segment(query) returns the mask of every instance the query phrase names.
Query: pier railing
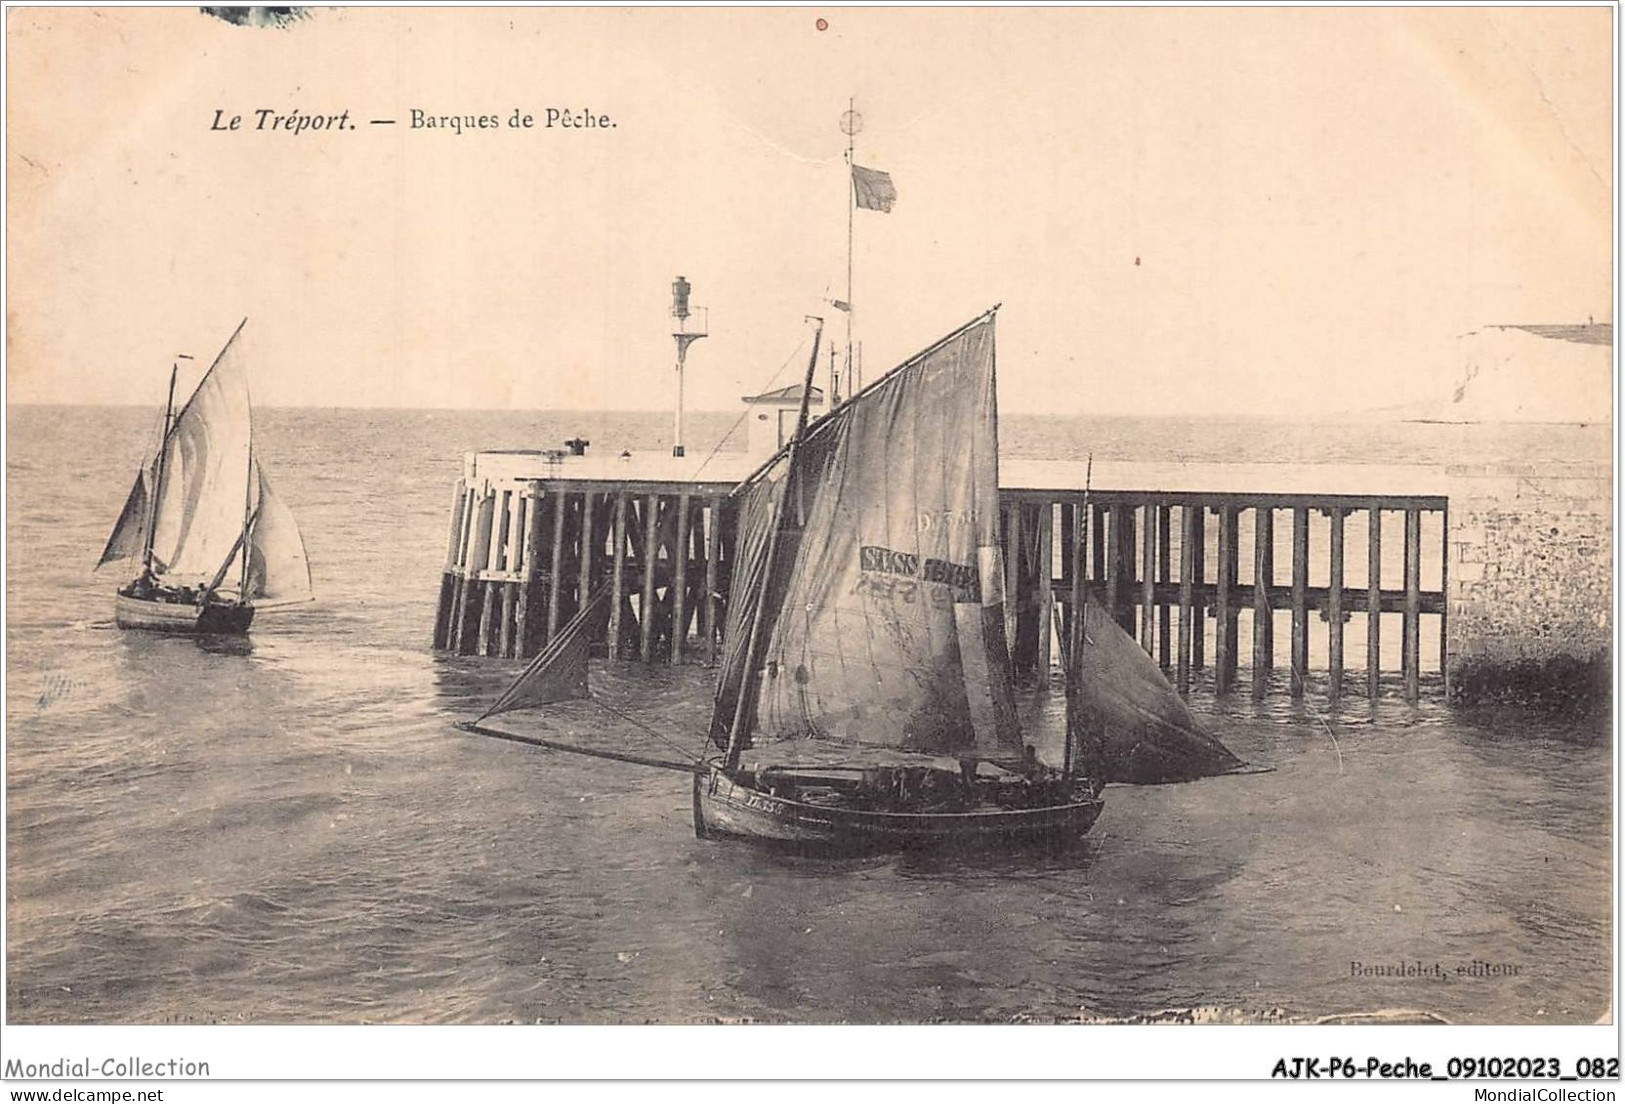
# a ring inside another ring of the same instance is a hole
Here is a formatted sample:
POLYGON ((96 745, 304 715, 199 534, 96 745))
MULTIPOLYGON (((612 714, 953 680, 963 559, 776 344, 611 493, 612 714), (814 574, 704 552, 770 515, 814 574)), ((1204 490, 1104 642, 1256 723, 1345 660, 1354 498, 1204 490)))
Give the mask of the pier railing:
POLYGON ((1441 684, 1446 657, 1448 504, 1444 497, 1165 492, 1114 490, 1091 493, 1020 489, 1003 491, 1004 548, 1012 655, 1018 678, 1036 679, 1050 667, 1055 629, 1064 630, 1076 601, 1100 602, 1167 672, 1181 694, 1191 691, 1197 673, 1212 663, 1211 689, 1220 696, 1235 691, 1244 667, 1254 699, 1266 696, 1276 668, 1286 667, 1290 694, 1302 697, 1311 679, 1323 675, 1326 695, 1336 699, 1349 691, 1351 621, 1364 630, 1363 692, 1376 698, 1385 672, 1398 668, 1406 698, 1419 699, 1426 664, 1441 684), (1363 563, 1349 556, 1350 525, 1364 546, 1363 563), (1424 662, 1423 641, 1436 640, 1424 662), (1251 638, 1243 651, 1242 620, 1251 638), (1285 576, 1277 571, 1278 557, 1286 561, 1285 576), (1398 627, 1397 658, 1391 634, 1398 627))
MULTIPOLYGON (((1448 504, 1443 496, 1213 493, 1015 488, 1002 492, 1008 631, 1017 678, 1046 684, 1060 637, 1078 601, 1101 602, 1162 666, 1182 694, 1203 685, 1224 696, 1247 683, 1254 698, 1265 697, 1283 667, 1290 695, 1302 696, 1313 680, 1333 699, 1348 694, 1356 672, 1368 697, 1378 697, 1385 672, 1399 675, 1405 698, 1417 701, 1425 684, 1442 688, 1446 656, 1448 504)), ((544 478, 458 484, 434 630, 434 646, 457 654, 525 658, 535 655, 605 578, 611 583, 610 616, 598 646, 609 658, 676 663, 717 659, 733 551, 732 483, 544 478)))

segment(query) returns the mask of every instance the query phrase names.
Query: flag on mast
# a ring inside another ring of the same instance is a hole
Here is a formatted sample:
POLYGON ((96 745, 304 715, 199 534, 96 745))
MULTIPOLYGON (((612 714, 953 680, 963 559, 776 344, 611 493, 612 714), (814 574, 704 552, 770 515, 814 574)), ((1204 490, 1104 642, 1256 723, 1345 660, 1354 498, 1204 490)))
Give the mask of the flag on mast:
POLYGON ((889 213, 898 197, 889 173, 860 166, 854 163, 851 167, 857 207, 889 213))

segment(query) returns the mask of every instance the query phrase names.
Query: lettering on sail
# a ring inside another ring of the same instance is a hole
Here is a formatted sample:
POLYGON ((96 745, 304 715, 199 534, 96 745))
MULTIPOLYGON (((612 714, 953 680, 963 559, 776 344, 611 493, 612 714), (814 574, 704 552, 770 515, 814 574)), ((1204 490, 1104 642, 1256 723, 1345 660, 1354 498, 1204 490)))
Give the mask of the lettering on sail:
POLYGON ((854 593, 863 593, 910 602, 917 600, 918 583, 924 585, 929 600, 935 603, 979 603, 981 599, 979 572, 974 567, 934 558, 921 559, 917 554, 897 551, 880 546, 860 546, 860 574, 854 593), (889 579, 882 576, 899 576, 903 579, 889 579))
POLYGON ((954 590, 958 601, 974 603, 980 603, 980 583, 979 574, 975 567, 937 559, 926 559, 924 566, 924 580, 929 583, 944 583, 954 590))
POLYGON ((860 551, 860 570, 880 572, 914 577, 918 572, 919 558, 917 554, 900 552, 878 546, 861 546, 860 551))

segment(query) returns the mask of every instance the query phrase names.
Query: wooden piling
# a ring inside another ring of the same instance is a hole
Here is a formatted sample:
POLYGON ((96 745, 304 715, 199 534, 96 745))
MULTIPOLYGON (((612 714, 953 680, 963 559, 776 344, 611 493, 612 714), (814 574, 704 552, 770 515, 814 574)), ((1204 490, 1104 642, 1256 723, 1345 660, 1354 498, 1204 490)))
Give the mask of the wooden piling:
POLYGON ((1449 583, 1449 513, 1447 504, 1439 513, 1441 528, 1441 568, 1440 591, 1443 600, 1439 612, 1439 667, 1444 684, 1445 701, 1451 700, 1451 686, 1448 641, 1450 592, 1449 583))
POLYGON ((465 481, 459 477, 455 487, 445 563, 443 567, 441 585, 433 633, 433 645, 437 650, 447 647, 454 608, 457 575, 459 566, 467 491, 465 481))
POLYGON ((489 581, 482 581, 480 585, 481 597, 481 606, 476 647, 478 655, 489 656, 493 654, 492 633, 496 623, 496 614, 500 596, 489 581))
POLYGON ((560 620, 560 606, 566 507, 566 493, 561 489, 552 492, 552 524, 550 566, 547 587, 546 642, 551 642, 556 634, 560 620))
POLYGON ((476 527, 480 508, 480 496, 470 488, 465 500, 465 513, 457 556, 457 570, 453 588, 452 605, 447 615, 446 647, 455 652, 459 651, 470 586, 470 564, 473 557, 473 533, 476 527))
POLYGON ((1179 602, 1179 633, 1176 684, 1179 693, 1188 694, 1190 687, 1191 659, 1193 635, 1193 608, 1196 514, 1202 507, 1185 505, 1182 509, 1179 602))
POLYGON ((1042 676, 1038 661, 1039 645, 1042 634, 1039 622, 1043 604, 1039 586, 1042 570, 1041 534, 1043 527, 1042 506, 1023 504, 1021 511, 1023 522, 1022 548, 1017 574, 1020 597, 1017 607, 1016 674, 1022 681, 1036 681, 1042 676))
MULTIPOLYGON (((1160 592, 1165 594, 1168 585, 1173 581, 1171 553, 1172 546, 1171 531, 1171 520, 1172 508, 1166 504, 1157 505, 1157 578, 1160 592)), ((1159 622, 1158 643, 1158 661, 1161 668, 1166 670, 1171 666, 1172 638, 1172 627, 1171 608, 1167 600, 1160 600, 1157 605, 1159 622)))
POLYGON ((1054 605, 1054 573, 1053 569, 1054 505, 1046 501, 1040 507, 1036 537, 1038 598, 1036 670, 1039 687, 1049 688, 1052 656, 1052 628, 1054 605))
MULTIPOLYGON (((499 655, 500 634, 502 623, 499 615, 502 599, 502 582, 486 578, 478 582, 481 606, 477 645, 477 654, 484 656, 499 655)), ((511 529, 511 511, 512 491, 502 491, 498 497, 498 503, 494 508, 493 531, 490 535, 491 545, 487 558, 487 568, 499 572, 505 570, 508 541, 511 529)))
POLYGON ((506 583, 504 622, 508 629, 510 645, 505 655, 511 658, 527 657, 526 644, 519 621, 518 609, 524 587, 524 573, 527 567, 525 545, 531 517, 535 510, 535 504, 527 490, 517 496, 515 525, 512 537, 512 549, 509 562, 510 581, 506 583))
POLYGON ((493 583, 493 589, 500 594, 497 635, 496 655, 511 659, 517 644, 515 637, 516 606, 518 586, 516 581, 519 572, 526 511, 528 499, 521 489, 512 495, 507 504, 500 564, 504 577, 493 583))
MULTIPOLYGON (((1269 609, 1273 611, 1278 600, 1275 585, 1275 540, 1274 523, 1275 517, 1273 507, 1269 513, 1266 523, 1269 539, 1264 542, 1264 578, 1269 590, 1269 609)), ((1275 622, 1272 614, 1264 619, 1263 626, 1266 645, 1264 655, 1266 670, 1273 671, 1275 656, 1275 622)))
MULTIPOLYGON (((698 568, 703 575, 704 558, 707 551, 705 533, 705 505, 703 499, 696 498, 689 506, 689 534, 685 554, 690 572, 698 568)), ((684 636, 686 641, 702 632, 703 595, 698 592, 703 580, 690 580, 686 592, 687 613, 685 620, 684 636)))
POLYGON ((1221 508, 1217 552, 1217 574, 1215 600, 1215 693, 1222 696, 1229 693, 1233 685, 1237 664, 1236 650, 1238 613, 1234 600, 1239 555, 1238 544, 1238 515, 1236 507, 1228 505, 1221 508))
POLYGON ((578 544, 579 551, 578 562, 577 597, 575 607, 578 611, 586 607, 592 593, 592 573, 595 554, 599 542, 595 540, 595 493, 589 491, 582 495, 581 517, 578 544))
POLYGON ((721 544, 721 519, 723 499, 719 496, 713 496, 710 501, 706 530, 704 630, 707 645, 707 661, 715 664, 718 654, 718 634, 716 622, 718 574, 721 544))
POLYGON ((626 525, 628 497, 624 491, 616 495, 613 522, 612 592, 607 644, 608 654, 611 659, 619 659, 621 655, 622 608, 624 603, 624 569, 627 544, 626 525))
POLYGON ((1413 703, 1419 701, 1420 687, 1420 600, 1421 518, 1419 509, 1411 508, 1405 511, 1405 553, 1404 662, 1406 700, 1413 703))
POLYGON ((691 497, 687 492, 679 494, 675 553, 675 562, 671 572, 672 622, 669 662, 674 665, 682 663, 686 632, 686 584, 689 553, 691 497))
POLYGON ((502 539, 503 550, 500 568, 511 573, 517 570, 521 549, 526 502, 526 496, 521 492, 509 498, 506 508, 506 518, 502 539))
POLYGON ((1105 607, 1110 617, 1132 635, 1134 629, 1132 608, 1127 606, 1126 600, 1128 564, 1132 562, 1132 542, 1129 507, 1115 504, 1110 511, 1110 531, 1107 537, 1106 554, 1106 596, 1105 607))
POLYGON ((1199 507, 1194 518, 1194 548, 1193 637, 1191 643, 1191 663, 1193 670, 1201 670, 1205 665, 1206 618, 1205 585, 1206 556, 1205 533, 1206 507, 1199 507))
POLYGON ((500 595, 498 641, 496 654, 504 658, 513 658, 516 654, 517 643, 515 634, 517 586, 510 582, 502 582, 494 584, 500 595))
POLYGON ((485 654, 506 657, 513 646, 513 590, 508 578, 518 562, 518 551, 514 544, 521 532, 516 515, 522 508, 525 496, 507 491, 502 492, 502 523, 497 541, 496 570, 502 573, 502 579, 492 579, 487 586, 491 594, 487 600, 497 607, 496 624, 492 630, 491 650, 485 654))
POLYGON ((475 649, 478 627, 476 623, 474 632, 470 633, 468 623, 471 606, 479 605, 483 608, 483 585, 479 578, 489 562, 490 542, 496 499, 496 492, 488 486, 480 496, 465 571, 465 591, 458 608, 455 647, 458 654, 472 654, 475 649))
POLYGON ((1329 574, 1326 613, 1328 625, 1328 697, 1335 702, 1341 696, 1344 666, 1344 609, 1343 600, 1345 544, 1344 524, 1345 510, 1338 505, 1329 509, 1329 574))
POLYGON ((642 562, 643 575, 639 614, 640 626, 640 657, 646 664, 652 660, 655 613, 656 569, 658 557, 658 526, 660 511, 660 500, 657 494, 651 493, 646 497, 644 505, 645 514, 644 518, 645 532, 642 562))
POLYGON ((1119 624, 1132 639, 1136 633, 1136 606, 1134 590, 1136 579, 1136 549, 1137 511, 1133 505, 1122 504, 1114 508, 1114 514, 1120 518, 1122 523, 1116 538, 1120 541, 1118 563, 1121 576, 1119 583, 1119 624))
POLYGON ((1306 507, 1298 506, 1293 508, 1293 552, 1291 592, 1292 610, 1291 662, 1292 666, 1291 695, 1298 698, 1303 696, 1307 680, 1309 631, 1307 598, 1309 567, 1309 515, 1306 507))
POLYGON ((528 658, 539 651, 539 643, 536 639, 535 590, 539 566, 543 513, 541 506, 543 492, 538 484, 527 488, 524 494, 526 509, 526 521, 520 556, 520 577, 514 618, 518 655, 528 658))
MULTIPOLYGON (((1075 667, 1076 659, 1072 650, 1081 638, 1084 612, 1087 595, 1086 555, 1088 534, 1086 530, 1089 518, 1082 502, 1073 505, 1073 530, 1069 559, 1069 592, 1068 647, 1067 656, 1075 667)), ((1067 674, 1071 677, 1071 669, 1067 674)))
POLYGON ((1273 569, 1273 509, 1261 506, 1255 508, 1254 531, 1255 557, 1254 574, 1253 630, 1252 696, 1254 700, 1262 700, 1267 690, 1269 675, 1272 665, 1272 641, 1271 622, 1273 611, 1271 592, 1273 569))
MULTIPOLYGON (((476 655, 489 656, 493 654, 493 630, 496 625, 496 612, 501 598, 496 590, 497 585, 490 580, 481 578, 477 584, 480 609, 476 645, 476 655)), ((493 524, 486 529, 486 549, 482 574, 498 561, 501 545, 498 539, 499 531, 497 519, 493 516, 493 524)), ((508 491, 500 495, 505 508, 508 491)), ((493 496, 493 515, 497 508, 497 496, 493 496)), ((506 511, 504 507, 502 519, 506 520, 506 511)))
POLYGON ((1143 525, 1140 606, 1141 610, 1140 639, 1142 647, 1148 655, 1154 654, 1156 625, 1155 579, 1156 559, 1156 539, 1155 506, 1149 503, 1143 507, 1144 520, 1143 525))
POLYGON ((1366 609, 1367 613, 1367 690, 1370 701, 1378 700, 1380 693, 1381 581, 1381 510, 1374 504, 1368 511, 1369 530, 1368 543, 1368 579, 1366 609))
POLYGON ((1075 567, 1074 562, 1078 534, 1076 524, 1078 509, 1074 503, 1064 500, 1060 505, 1060 582, 1064 595, 1061 605, 1061 625, 1062 655, 1064 660, 1070 643, 1071 619, 1076 608, 1073 601, 1075 567))
MULTIPOLYGON (((1104 594, 1107 576, 1106 569, 1106 539, 1107 535, 1106 508, 1097 504, 1092 506, 1092 515, 1089 521, 1089 547, 1091 555, 1089 563, 1098 594, 1104 594)), ((1110 617, 1113 612, 1108 604, 1106 611, 1110 617)))
MULTIPOLYGON (((523 493, 510 492, 503 492, 502 511, 496 570, 511 577, 517 566, 519 555, 518 543, 522 534, 522 517, 525 500, 523 493)), ((491 600, 498 606, 492 651, 483 654, 510 657, 514 646, 515 588, 508 578, 490 581, 491 600)))
POLYGON ((1021 601, 1020 582, 1020 571, 1022 508, 1020 502, 1011 502, 1007 510, 1008 522, 1005 533, 1005 605, 1006 641, 1013 665, 1018 651, 1017 638, 1018 613, 1021 601))

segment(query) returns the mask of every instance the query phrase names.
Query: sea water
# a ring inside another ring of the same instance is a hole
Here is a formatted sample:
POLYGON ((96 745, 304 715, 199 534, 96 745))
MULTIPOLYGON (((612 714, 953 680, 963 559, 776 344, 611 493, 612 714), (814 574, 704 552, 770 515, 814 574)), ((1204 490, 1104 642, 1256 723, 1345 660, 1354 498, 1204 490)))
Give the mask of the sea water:
MULTIPOLYGON (((262 617, 242 643, 161 637, 112 627, 112 593, 127 571, 91 572, 132 480, 153 415, 136 409, 19 407, 8 410, 6 771, 8 1018, 15 1023, 687 1022, 705 1019, 865 1023, 1142 1017, 1205 1005, 1237 1019, 1300 1019, 1401 1008, 1460 1022, 1590 1022, 1605 1014, 1609 981, 1611 756, 1606 733, 1515 712, 1457 714, 1436 701, 1344 701, 1193 697, 1194 707, 1236 753, 1272 772, 1167 787, 1109 787, 1103 818, 1082 845, 1059 854, 799 859, 693 836, 687 776, 483 739, 452 727, 494 697, 518 663, 436 655, 429 646, 454 484, 466 449, 551 446, 580 434, 600 448, 663 448, 664 415, 265 409, 256 420, 259 453, 307 538, 318 603, 262 617)), ((1001 428, 1009 454, 1221 463, 1447 462, 1607 456, 1607 427, 1329 426, 1009 417, 1001 428)), ((713 671, 593 663, 598 699, 549 709, 537 733, 668 756, 701 749, 713 671)), ((1033 730, 1057 731, 1061 695, 1029 692, 1022 704, 1033 730)), ((695 440, 723 438, 732 416, 692 418, 695 440)))

